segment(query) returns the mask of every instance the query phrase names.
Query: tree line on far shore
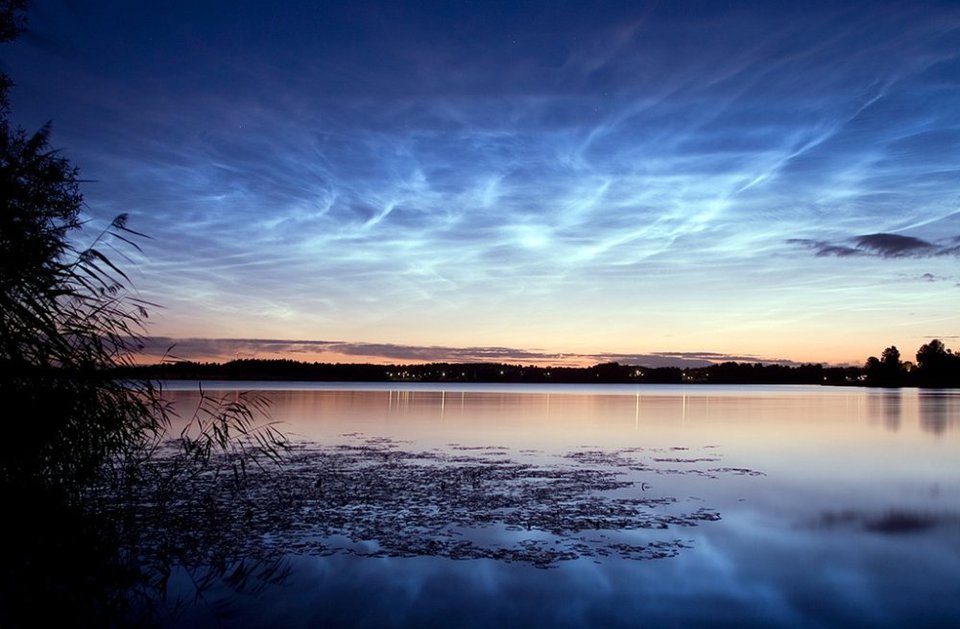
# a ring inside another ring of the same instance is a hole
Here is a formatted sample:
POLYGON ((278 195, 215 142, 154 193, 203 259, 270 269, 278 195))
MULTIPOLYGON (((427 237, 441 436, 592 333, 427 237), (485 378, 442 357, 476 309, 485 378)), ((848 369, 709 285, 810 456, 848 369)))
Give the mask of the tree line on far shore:
POLYGON ((902 360, 900 352, 896 346, 891 346, 885 349, 879 358, 872 356, 867 360, 864 369, 864 383, 870 386, 889 387, 915 386, 920 387, 960 387, 960 352, 954 352, 946 347, 942 341, 935 339, 921 346, 916 353, 916 362, 902 360))
POLYGON ((496 363, 434 363, 409 365, 397 364, 311 363, 282 359, 240 359, 222 363, 203 363, 183 361, 122 369, 124 377, 155 379, 310 381, 400 382, 551 383, 774 384, 817 384, 850 386, 921 387, 960 387, 960 355, 946 348, 940 340, 934 340, 918 349, 915 363, 903 361, 896 347, 886 348, 881 358, 871 357, 863 367, 830 367, 819 364, 790 365, 728 362, 695 368, 665 367, 654 368, 610 362, 587 367, 549 367, 496 363))

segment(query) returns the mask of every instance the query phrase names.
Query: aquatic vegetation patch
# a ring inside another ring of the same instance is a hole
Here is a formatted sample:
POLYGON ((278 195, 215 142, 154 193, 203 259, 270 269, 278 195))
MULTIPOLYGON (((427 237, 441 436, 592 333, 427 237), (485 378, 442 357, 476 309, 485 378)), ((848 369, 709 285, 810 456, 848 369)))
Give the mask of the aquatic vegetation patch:
MULTIPOLYGON (((608 452, 590 447, 554 457, 497 447, 450 444, 444 449, 421 451, 401 447, 401 442, 353 433, 337 444, 295 443, 280 467, 247 468, 245 478, 232 491, 214 490, 214 485, 235 482, 229 475, 197 477, 191 495, 205 495, 206 518, 215 523, 219 536, 228 535, 230 544, 253 555, 346 553, 364 557, 413 557, 426 556, 518 562, 544 568, 565 560, 614 557, 636 561, 673 557, 692 544, 679 531, 721 519, 720 512, 703 505, 691 510, 687 502, 666 494, 646 480, 650 474, 686 474, 714 478, 721 474, 760 474, 743 468, 659 469, 640 447, 608 452)), ((186 523, 198 517, 195 499, 165 502, 164 513, 146 517, 142 521, 186 523)), ((670 463, 716 461, 713 456, 670 463)), ((157 506, 145 504, 139 508, 149 511, 157 506)))

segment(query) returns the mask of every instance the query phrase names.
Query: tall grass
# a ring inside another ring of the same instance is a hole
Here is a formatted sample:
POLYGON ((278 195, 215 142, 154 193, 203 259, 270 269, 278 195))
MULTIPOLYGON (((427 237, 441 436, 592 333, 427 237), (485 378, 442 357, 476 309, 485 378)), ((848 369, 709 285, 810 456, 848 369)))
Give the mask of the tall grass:
MULTIPOLYGON (((210 496, 190 495, 190 479, 204 474, 224 475, 233 489, 242 485, 248 465, 280 460, 287 441, 266 419, 266 401, 253 395, 226 400, 203 394, 184 432, 169 436, 173 411, 156 381, 116 378, 117 368, 132 366, 141 347, 151 304, 139 297, 123 268, 146 236, 128 228, 128 214, 121 214, 91 237, 82 219, 84 206, 77 169, 49 144, 50 125, 30 134, 10 122, 7 93, 13 82, 0 73, 0 406, 0 508, 4 509, 5 533, 0 539, 0 626, 44 625, 44 614, 71 615, 73 624, 96 626, 124 624, 144 607, 130 604, 132 594, 155 582, 175 561, 210 566, 207 558, 230 557, 228 541, 208 519, 180 523, 180 529, 167 523, 137 520, 138 506, 167 499, 209 501, 210 496), (166 525, 166 543, 149 558, 143 556, 144 542, 166 525), (182 543, 203 526, 211 527, 201 546, 182 543)), ((14 39, 24 27, 24 0, 0 0, 0 42, 14 39)), ((236 561, 219 561, 209 574, 225 578, 237 572, 236 561)), ((224 492, 225 484, 206 484, 224 492)))

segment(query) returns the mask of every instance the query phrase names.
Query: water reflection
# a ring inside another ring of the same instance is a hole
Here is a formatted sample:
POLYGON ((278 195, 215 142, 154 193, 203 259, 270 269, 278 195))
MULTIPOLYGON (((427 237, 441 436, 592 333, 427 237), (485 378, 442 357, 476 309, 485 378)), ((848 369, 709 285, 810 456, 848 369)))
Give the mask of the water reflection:
MULTIPOLYGON (((442 387, 435 389, 272 391, 274 416, 305 441, 287 477, 266 476, 262 499, 273 505, 241 521, 252 536, 284 552, 293 569, 283 588, 268 588, 256 602, 235 599, 243 625, 422 626, 457 618, 469 625, 606 626, 717 624, 800 626, 900 625, 912 622, 950 626, 960 619, 960 448, 958 391, 937 391, 798 388, 756 391, 736 388, 626 389, 615 395, 570 391, 480 391, 442 387)), ((187 620, 199 626, 210 620, 209 613, 193 610, 187 620)))
POLYGON ((960 512, 937 513, 905 509, 892 509, 881 513, 874 513, 854 511, 824 512, 814 526, 825 528, 852 528, 877 533, 893 535, 923 532, 939 527, 960 527, 960 512))
POLYGON ((877 421, 890 430, 896 432, 900 429, 905 418, 916 421, 916 425, 923 431, 940 436, 949 430, 955 430, 960 423, 960 398, 956 391, 930 390, 874 389, 862 397, 862 402, 866 409, 865 416, 872 421, 877 421))
POLYGON ((883 408, 882 413, 885 426, 889 429, 895 431, 899 430, 901 422, 902 410, 902 405, 901 392, 898 390, 886 391, 881 397, 883 408))
POLYGON ((209 501, 186 493, 178 495, 177 508, 168 510, 155 503, 124 496, 122 501, 104 500, 88 507, 66 504, 60 496, 45 495, 35 488, 16 495, 4 494, 5 504, 16 509, 15 515, 9 512, 0 546, 4 559, 0 577, 0 625, 7 627, 61 626, 66 618, 75 627, 151 627, 160 624, 178 625, 181 617, 197 605, 216 606, 225 611, 241 597, 258 595, 289 577, 289 562, 285 554, 248 538, 244 523, 234 515, 239 503, 230 504, 230 512, 216 511, 209 501), (251 540, 237 545, 238 538, 251 540))
MULTIPOLYGON (((910 440, 923 433, 941 437, 960 427, 960 393, 953 391, 858 389, 832 389, 824 387, 797 387, 791 391, 756 395, 751 391, 691 386, 683 391, 632 387, 627 394, 583 394, 574 388, 556 393, 443 389, 321 390, 270 391, 274 417, 295 437, 321 442, 337 441, 339 434, 355 430, 398 439, 410 439, 436 447, 453 440, 488 445, 512 444, 520 448, 546 447, 555 451, 587 443, 611 449, 623 444, 670 446, 675 431, 693 431, 707 444, 722 439, 750 440, 778 448, 783 432, 814 438, 827 423, 854 449, 863 438, 861 426, 881 426, 910 440)), ((171 396, 188 406, 194 393, 176 390, 171 396)))
POLYGON ((930 390, 921 392, 919 397, 920 423, 924 430, 938 435, 957 428, 960 423, 960 397, 954 391, 943 391, 930 390))

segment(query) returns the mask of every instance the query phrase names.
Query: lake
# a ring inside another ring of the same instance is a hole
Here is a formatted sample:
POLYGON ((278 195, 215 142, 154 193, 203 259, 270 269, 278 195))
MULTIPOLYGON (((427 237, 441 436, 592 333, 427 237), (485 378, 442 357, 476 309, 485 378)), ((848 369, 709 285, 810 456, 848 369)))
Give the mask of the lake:
MULTIPOLYGON (((286 578, 240 594, 224 584, 212 587, 175 617, 176 626, 358 626, 371 627, 604 626, 958 626, 960 608, 960 392, 792 386, 641 385, 515 385, 204 382, 203 390, 229 396, 236 390, 261 390, 271 401, 271 417, 296 443, 293 484, 302 483, 295 507, 287 506, 284 531, 256 530, 253 535, 282 555, 286 578)), ((198 400, 197 383, 170 382, 166 394, 182 414, 198 400)), ((173 575, 171 596, 191 597, 190 575, 173 575)))

